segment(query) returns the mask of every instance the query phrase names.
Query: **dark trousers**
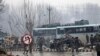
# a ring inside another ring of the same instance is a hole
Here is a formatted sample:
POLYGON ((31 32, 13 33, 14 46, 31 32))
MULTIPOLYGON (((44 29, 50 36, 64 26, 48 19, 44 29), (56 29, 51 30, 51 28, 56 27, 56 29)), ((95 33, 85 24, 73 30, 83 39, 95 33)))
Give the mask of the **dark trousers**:
POLYGON ((100 51, 97 51, 97 56, 100 56, 100 51))
POLYGON ((29 48, 29 52, 32 53, 32 45, 30 45, 29 48))
POLYGON ((42 48, 43 45, 41 43, 39 46, 39 51, 43 51, 42 48))

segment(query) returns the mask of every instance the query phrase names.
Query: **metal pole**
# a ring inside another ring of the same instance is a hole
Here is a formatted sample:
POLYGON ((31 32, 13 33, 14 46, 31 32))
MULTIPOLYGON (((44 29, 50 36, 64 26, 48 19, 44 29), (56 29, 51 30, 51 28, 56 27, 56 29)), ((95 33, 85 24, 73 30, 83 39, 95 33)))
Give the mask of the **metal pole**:
POLYGON ((48 9, 49 13, 49 26, 51 23, 51 10, 50 5, 48 9))
POLYGON ((49 7, 49 25, 50 23, 50 5, 49 7))

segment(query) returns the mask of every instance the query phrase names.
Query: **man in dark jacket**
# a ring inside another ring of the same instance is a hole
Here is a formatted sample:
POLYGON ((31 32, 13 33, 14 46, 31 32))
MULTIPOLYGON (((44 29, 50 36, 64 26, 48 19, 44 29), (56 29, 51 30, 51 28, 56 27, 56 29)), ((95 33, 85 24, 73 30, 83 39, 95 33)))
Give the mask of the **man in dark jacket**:
POLYGON ((100 56, 100 35, 98 34, 96 34, 95 38, 96 38, 95 42, 96 40, 96 46, 97 56, 100 56))
POLYGON ((87 43, 89 43, 89 36, 87 34, 86 37, 87 43))
POLYGON ((80 42, 78 37, 75 37, 75 44, 76 52, 78 52, 78 48, 80 47, 80 42))
POLYGON ((93 35, 91 35, 90 39, 91 45, 91 49, 93 49, 94 39, 93 35))
POLYGON ((97 56, 100 56, 100 42, 97 42, 96 46, 97 56))
POLYGON ((43 51, 43 49, 42 48, 45 42, 45 41, 44 37, 40 37, 39 40, 38 45, 39 43, 39 51, 43 51))

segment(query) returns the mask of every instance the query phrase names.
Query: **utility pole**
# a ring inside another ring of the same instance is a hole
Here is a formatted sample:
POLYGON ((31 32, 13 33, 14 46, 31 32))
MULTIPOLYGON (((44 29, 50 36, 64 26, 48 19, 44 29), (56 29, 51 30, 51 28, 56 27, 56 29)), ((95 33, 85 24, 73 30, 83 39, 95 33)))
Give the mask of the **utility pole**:
POLYGON ((50 6, 50 4, 48 9, 49 13, 49 26, 51 23, 51 10, 52 10, 50 6))
POLYGON ((40 13, 38 23, 38 27, 41 27, 41 15, 40 13))

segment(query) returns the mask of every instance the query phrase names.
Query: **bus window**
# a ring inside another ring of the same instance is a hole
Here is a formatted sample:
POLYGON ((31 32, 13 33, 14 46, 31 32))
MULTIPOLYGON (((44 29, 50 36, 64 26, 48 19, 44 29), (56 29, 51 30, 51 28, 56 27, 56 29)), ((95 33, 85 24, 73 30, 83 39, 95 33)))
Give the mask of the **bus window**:
POLYGON ((99 27, 100 29, 100 26, 99 27))
POLYGON ((98 30, 98 27, 94 27, 94 30, 98 30))
POLYGON ((93 30, 94 32, 93 27, 87 27, 86 30, 88 32, 93 32, 93 30))
POLYGON ((57 30, 58 35, 59 34, 64 34, 64 28, 63 30, 59 28, 57 30))
POLYGON ((98 30, 100 30, 100 26, 99 25, 98 30))
POLYGON ((83 28, 84 33, 86 30, 86 28, 83 28))
POLYGON ((65 33, 76 33, 76 28, 66 28, 65 31, 65 33))
POLYGON ((80 31, 78 30, 80 29, 76 28, 76 33, 80 31))
POLYGON ((79 31, 82 32, 83 31, 83 27, 82 29, 81 27, 79 31))

